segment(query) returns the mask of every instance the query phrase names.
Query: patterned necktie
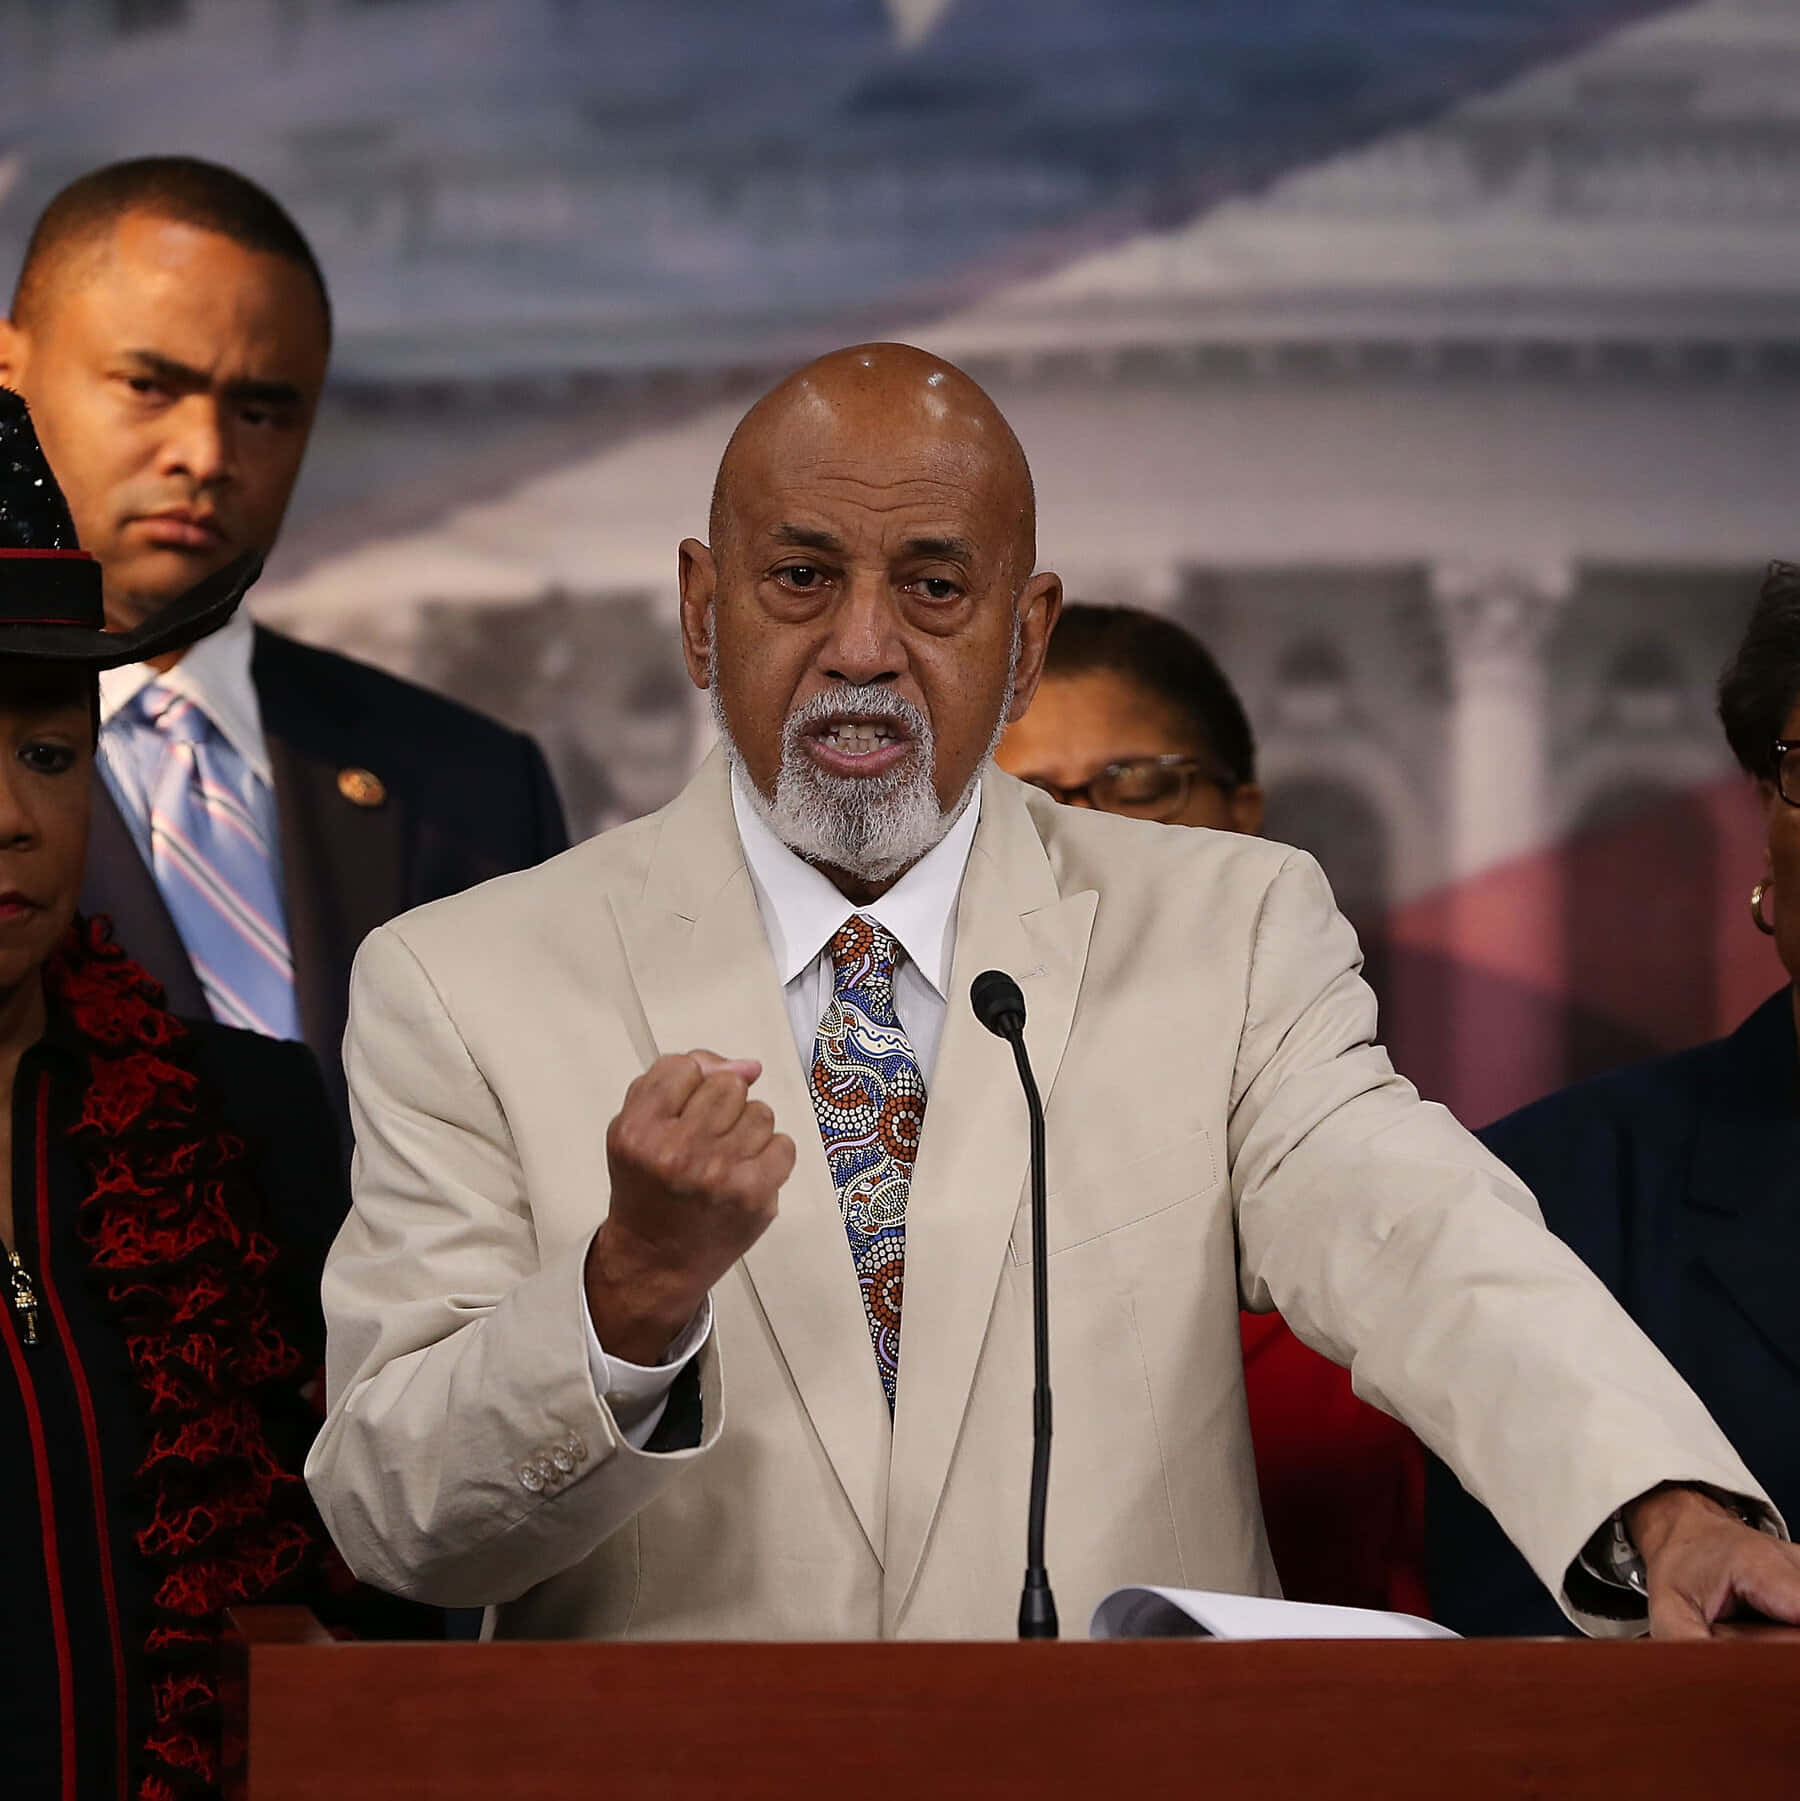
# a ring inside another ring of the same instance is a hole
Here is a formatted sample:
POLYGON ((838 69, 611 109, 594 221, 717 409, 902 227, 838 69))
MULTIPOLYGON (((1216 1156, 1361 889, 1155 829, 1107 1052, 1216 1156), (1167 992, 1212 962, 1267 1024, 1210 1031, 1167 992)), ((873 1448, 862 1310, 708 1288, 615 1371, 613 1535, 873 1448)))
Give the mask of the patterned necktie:
POLYGON ((192 700, 154 681, 141 691, 137 705, 164 748, 150 794, 150 833, 154 876, 216 1019, 279 1039, 301 1037, 284 912, 269 845, 246 799, 249 772, 236 751, 192 700))
POLYGON ((847 1234, 880 1375, 891 1413, 895 1405, 899 1360, 907 1195, 925 1110, 925 1088, 918 1061, 893 1008, 893 982, 896 942, 887 929, 857 914, 836 932, 828 947, 834 966, 834 994, 821 1019, 809 1078, 813 1102, 847 1234))

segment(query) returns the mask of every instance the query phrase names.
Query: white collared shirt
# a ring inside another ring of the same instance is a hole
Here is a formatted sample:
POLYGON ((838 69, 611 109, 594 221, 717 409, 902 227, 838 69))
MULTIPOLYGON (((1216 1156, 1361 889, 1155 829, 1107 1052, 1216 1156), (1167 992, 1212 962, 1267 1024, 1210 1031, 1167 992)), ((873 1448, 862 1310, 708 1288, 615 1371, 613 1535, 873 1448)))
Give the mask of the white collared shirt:
MULTIPOLYGON (((783 844, 765 823, 742 786, 744 779, 734 762, 731 779, 734 816, 803 1069, 809 1071, 819 1023, 834 991, 834 972, 828 948, 831 937, 856 912, 880 922, 904 949, 894 974, 895 1012, 914 1050, 929 1091, 946 1014, 958 898, 979 819, 979 784, 945 837, 879 899, 854 907, 823 874, 783 844)), ((683 1365, 696 1354, 711 1331, 713 1311, 710 1296, 659 1365, 647 1368, 607 1356, 588 1320, 589 1361, 594 1381, 632 1448, 642 1450, 663 1416, 669 1389, 683 1365)), ((735 1054, 735 1047, 718 1047, 721 1054, 735 1054)))
POLYGON ((251 617, 240 608, 219 630, 191 646, 172 669, 161 674, 148 664, 133 664, 100 672, 100 718, 103 728, 153 680, 194 702, 264 786, 273 789, 272 766, 251 670, 255 631, 251 617))
POLYGON ((833 991, 833 967, 827 950, 831 937, 855 912, 877 921, 893 935, 905 952, 894 974, 894 1009, 915 1053, 929 1090, 947 1010, 958 898, 981 811, 979 784, 944 838, 877 900, 854 907, 819 870, 806 862, 774 836, 743 787, 745 779, 734 762, 731 779, 733 811, 802 1065, 809 1070, 819 1024, 833 991))
MULTIPOLYGON (((276 895, 284 895, 279 815, 270 754, 253 677, 254 625, 241 607, 223 627, 190 647, 170 670, 162 673, 145 663, 101 671, 99 770, 144 863, 153 874, 157 868, 151 832, 151 802, 164 767, 168 742, 130 706, 152 680, 192 703, 236 754, 237 767, 222 759, 217 772, 255 823, 268 858, 276 895)), ((186 944, 189 956, 204 961, 207 945, 186 944)), ((285 914, 274 921, 285 941, 285 914)))
POLYGON ((238 797, 257 822, 273 859, 280 893, 279 830, 271 761, 251 669, 255 632, 249 616, 239 609, 221 629, 190 647, 174 667, 163 673, 144 663, 102 671, 99 678, 101 724, 100 771, 148 868, 154 868, 150 837, 151 796, 161 768, 164 743, 152 729, 118 717, 153 679, 192 702, 231 746, 244 766, 244 792, 238 797))

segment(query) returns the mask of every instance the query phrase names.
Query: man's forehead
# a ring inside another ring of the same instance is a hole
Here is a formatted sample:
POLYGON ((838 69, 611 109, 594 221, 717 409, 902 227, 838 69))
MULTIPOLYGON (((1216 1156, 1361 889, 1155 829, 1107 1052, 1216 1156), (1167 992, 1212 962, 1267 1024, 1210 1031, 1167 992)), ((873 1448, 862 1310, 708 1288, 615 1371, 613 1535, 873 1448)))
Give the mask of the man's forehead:
POLYGON ((981 504, 966 488, 944 483, 911 482, 876 488, 861 484, 772 487, 756 495, 748 506, 734 508, 740 540, 754 549, 806 548, 847 553, 878 551, 887 555, 909 552, 972 558, 1004 547, 1008 523, 996 509, 981 504))
POLYGON ((858 530, 903 521, 908 529, 935 516, 946 530, 965 534, 986 524, 999 531, 1018 504, 1017 484, 982 447, 951 445, 927 451, 908 448, 859 457, 824 454, 745 459, 734 471, 724 496, 741 527, 758 536, 811 513, 820 521, 856 522, 858 530))
POLYGON ((96 236, 92 245, 73 252, 82 262, 58 273, 58 313, 110 338, 185 358, 214 343, 253 341, 260 356, 311 358, 324 344, 314 345, 309 315, 304 330, 290 314, 297 299, 310 315, 314 302, 306 272, 274 254, 254 251, 202 226, 130 213, 96 236), (157 341, 172 333, 182 336, 181 346, 157 341))

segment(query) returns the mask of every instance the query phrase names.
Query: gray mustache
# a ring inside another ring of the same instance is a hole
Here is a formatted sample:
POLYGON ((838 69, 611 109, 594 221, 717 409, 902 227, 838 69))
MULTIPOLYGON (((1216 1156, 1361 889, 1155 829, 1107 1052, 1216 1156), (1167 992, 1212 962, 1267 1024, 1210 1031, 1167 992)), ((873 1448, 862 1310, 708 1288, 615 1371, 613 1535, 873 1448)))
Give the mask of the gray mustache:
POLYGON ((789 715, 784 727, 784 738, 790 742, 830 719, 845 716, 898 721, 918 744, 930 743, 930 722, 920 709, 890 688, 842 684, 812 695, 789 715))

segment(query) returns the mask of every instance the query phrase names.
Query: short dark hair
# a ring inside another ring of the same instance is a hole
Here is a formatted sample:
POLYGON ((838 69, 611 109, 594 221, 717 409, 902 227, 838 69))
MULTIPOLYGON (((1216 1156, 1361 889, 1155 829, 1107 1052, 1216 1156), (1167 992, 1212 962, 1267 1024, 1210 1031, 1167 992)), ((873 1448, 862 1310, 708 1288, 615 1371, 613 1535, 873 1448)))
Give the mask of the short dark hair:
POLYGON ((1761 779, 1775 779, 1777 761, 1773 746, 1781 738, 1789 714, 1800 695, 1800 565, 1772 562, 1742 639, 1718 681, 1718 712, 1734 755, 1748 774, 1761 779))
POLYGON ((1164 706, 1218 763, 1227 786, 1239 786, 1255 781, 1255 740, 1241 700, 1215 659, 1195 636, 1170 619, 1137 608, 1076 602, 1065 605, 1048 646, 1045 676, 1073 676, 1103 670, 1122 675, 1164 706))
POLYGON ((28 327, 47 294, 57 266, 72 253, 108 232, 127 214, 140 213, 216 233, 247 249, 274 255, 304 269, 319 295, 328 343, 332 332, 332 308, 323 273, 309 244, 286 210, 265 190, 231 169, 190 156, 159 156, 118 162, 81 176, 54 197, 34 225, 11 300, 13 320, 28 327))

